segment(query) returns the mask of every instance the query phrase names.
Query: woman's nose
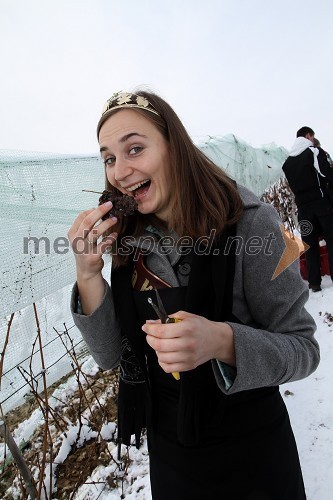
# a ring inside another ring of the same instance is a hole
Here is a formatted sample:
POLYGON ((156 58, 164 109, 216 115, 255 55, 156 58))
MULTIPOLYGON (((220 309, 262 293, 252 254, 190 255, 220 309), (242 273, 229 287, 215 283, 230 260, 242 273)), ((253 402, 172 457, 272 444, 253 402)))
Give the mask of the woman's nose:
POLYGON ((115 165, 114 173, 114 177, 116 181, 120 181, 125 178, 133 172, 133 169, 129 162, 125 160, 118 160, 117 158, 115 165))

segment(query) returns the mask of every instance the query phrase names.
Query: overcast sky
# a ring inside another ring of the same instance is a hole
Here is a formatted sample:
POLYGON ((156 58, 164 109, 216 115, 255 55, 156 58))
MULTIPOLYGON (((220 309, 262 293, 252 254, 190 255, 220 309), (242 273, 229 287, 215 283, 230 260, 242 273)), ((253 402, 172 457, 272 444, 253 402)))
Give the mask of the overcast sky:
POLYGON ((326 151, 333 153, 333 80, 332 60, 333 44, 333 0, 323 0, 148 0, 0 0, 0 149, 9 149, 71 153, 96 153, 98 149, 95 133, 96 125, 105 100, 118 90, 130 90, 143 85, 163 96, 174 108, 195 140, 210 135, 234 134, 255 146, 273 142, 289 149, 294 141, 296 130, 304 125, 312 126, 326 151))

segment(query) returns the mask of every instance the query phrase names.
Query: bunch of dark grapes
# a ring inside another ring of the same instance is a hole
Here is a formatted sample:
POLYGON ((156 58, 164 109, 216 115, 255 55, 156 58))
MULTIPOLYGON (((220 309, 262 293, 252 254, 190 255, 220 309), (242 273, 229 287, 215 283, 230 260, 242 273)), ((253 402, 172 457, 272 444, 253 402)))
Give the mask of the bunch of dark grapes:
POLYGON ((135 201, 133 197, 128 195, 118 196, 112 197, 112 193, 110 191, 104 190, 99 200, 99 205, 111 200, 113 205, 110 211, 105 214, 101 219, 105 220, 110 217, 114 217, 125 216, 133 215, 135 210, 137 210, 138 206, 137 202, 135 201))

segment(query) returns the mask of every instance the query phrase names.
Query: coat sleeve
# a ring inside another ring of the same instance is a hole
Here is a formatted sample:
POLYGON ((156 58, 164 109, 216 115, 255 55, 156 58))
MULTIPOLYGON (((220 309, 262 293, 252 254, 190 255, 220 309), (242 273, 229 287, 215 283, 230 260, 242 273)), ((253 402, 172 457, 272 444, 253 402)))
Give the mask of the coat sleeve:
POLYGON ((92 314, 88 315, 80 314, 79 301, 79 297, 77 283, 73 287, 71 299, 71 310, 74 322, 86 343, 91 354, 98 365, 104 369, 112 369, 119 365, 121 350, 121 334, 119 325, 116 318, 112 293, 111 289, 108 283, 104 279, 105 290, 103 299, 100 305, 92 314))
POLYGON ((319 347, 314 337, 316 326, 314 320, 306 310, 305 305, 309 294, 308 289, 300 274, 298 258, 288 265, 287 260, 281 273, 274 278, 274 274, 282 256, 293 259, 292 254, 298 255, 298 245, 292 240, 287 246, 281 230, 282 224, 274 208, 267 204, 262 204, 255 210, 251 210, 252 215, 242 224, 249 229, 240 235, 242 240, 242 250, 236 258, 239 272, 235 275, 234 290, 234 299, 241 304, 237 318, 241 323, 229 322, 233 330, 236 356, 236 375, 233 385, 227 390, 218 368, 217 362, 213 360, 213 369, 220 389, 227 394, 263 387, 274 386, 306 377, 315 370, 319 362, 319 347))

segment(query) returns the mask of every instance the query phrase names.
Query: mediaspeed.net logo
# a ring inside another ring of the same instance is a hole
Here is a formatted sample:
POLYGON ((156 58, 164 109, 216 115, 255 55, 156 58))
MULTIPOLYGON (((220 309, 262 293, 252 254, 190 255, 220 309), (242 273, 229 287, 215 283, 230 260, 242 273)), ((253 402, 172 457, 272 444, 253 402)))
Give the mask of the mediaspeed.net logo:
MULTIPOLYGON (((209 255, 212 250, 214 255, 220 254, 220 248, 213 248, 215 230, 211 230, 210 235, 201 237, 196 240, 188 236, 184 236, 177 240, 169 235, 157 240, 152 236, 145 236, 137 238, 127 236, 121 239, 121 244, 118 248, 118 239, 114 251, 120 255, 128 255, 133 254, 133 261, 137 260, 140 254, 147 255, 155 250, 166 255, 175 252, 182 256, 187 255, 192 252, 199 255, 209 255)), ((70 244, 69 239, 65 237, 57 237, 53 241, 44 236, 39 238, 31 235, 23 238, 23 251, 25 255, 55 254, 64 255, 71 251, 71 245, 74 252, 78 254, 96 254, 100 252, 99 247, 102 242, 101 238, 90 241, 87 236, 93 237, 94 230, 88 232, 82 237, 78 237, 70 244)), ((243 252, 248 255, 257 256, 260 252, 267 256, 274 255, 270 245, 276 240, 276 235, 272 232, 263 237, 252 236, 245 240, 241 235, 229 236, 223 253, 227 256, 235 244, 234 250, 236 257, 243 252)), ((284 228, 282 223, 279 227, 285 244, 285 248, 272 276, 273 281, 310 247, 298 237, 284 228)), ((311 232, 312 227, 308 229, 307 235, 311 232)), ((303 226, 301 235, 305 235, 303 226)), ((107 248, 104 253, 109 253, 107 248)))

